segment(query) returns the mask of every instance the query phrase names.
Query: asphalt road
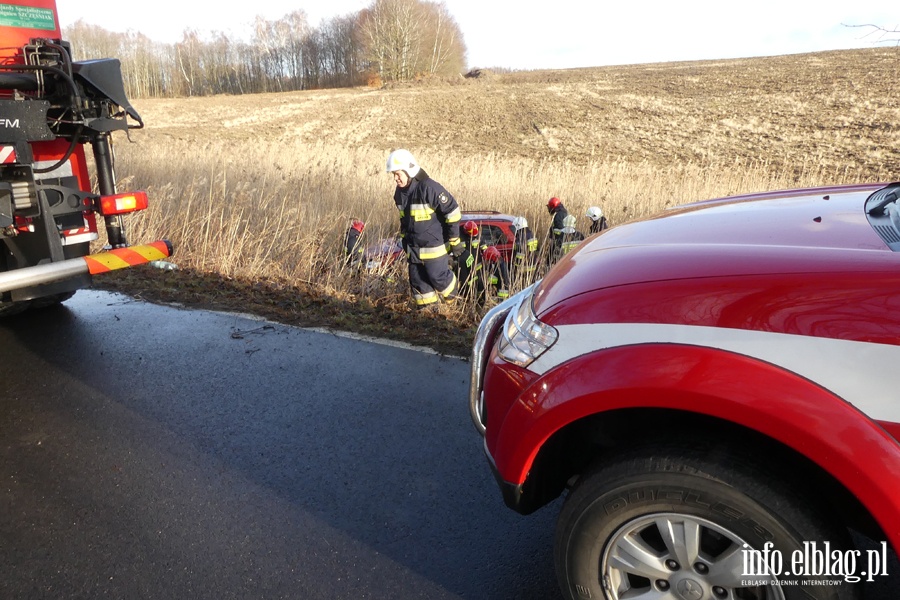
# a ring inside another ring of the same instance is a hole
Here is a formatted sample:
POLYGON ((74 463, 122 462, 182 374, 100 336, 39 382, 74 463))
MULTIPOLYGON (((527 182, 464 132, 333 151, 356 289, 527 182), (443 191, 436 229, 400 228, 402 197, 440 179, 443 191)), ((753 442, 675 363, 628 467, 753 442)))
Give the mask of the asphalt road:
MULTIPOLYGON (((446 598, 551 600, 559 598, 552 565, 552 534, 559 503, 526 518, 504 508, 467 414, 468 362, 223 314, 160 307, 105 293, 86 291, 61 306, 0 324, 0 599, 230 599, 446 598)), ((895 600, 900 594, 895 577, 879 583, 867 600, 895 600)))
POLYGON ((60 307, 0 324, 0 370, 4 392, 0 405, 0 598, 314 599, 319 598, 559 598, 552 566, 553 509, 526 518, 504 508, 466 411, 467 362, 226 315, 156 306, 87 290, 60 307))

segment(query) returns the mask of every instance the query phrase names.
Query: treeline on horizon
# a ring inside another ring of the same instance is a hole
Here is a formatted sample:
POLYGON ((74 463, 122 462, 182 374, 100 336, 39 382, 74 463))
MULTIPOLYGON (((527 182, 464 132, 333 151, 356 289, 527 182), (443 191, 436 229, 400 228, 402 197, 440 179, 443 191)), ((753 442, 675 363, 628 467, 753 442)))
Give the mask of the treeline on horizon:
POLYGON ((466 48, 461 31, 443 3, 424 0, 374 0, 370 6, 358 12, 322 21, 318 28, 309 25, 305 11, 296 10, 273 22, 257 17, 250 40, 235 40, 218 31, 204 37, 195 30, 185 30, 181 41, 173 44, 156 42, 139 32, 111 32, 81 19, 63 30, 63 37, 72 43, 74 59, 118 58, 121 62, 127 93, 132 98, 200 96, 220 94, 246 94, 346 87, 408 81, 422 77, 458 76, 465 68, 466 48))

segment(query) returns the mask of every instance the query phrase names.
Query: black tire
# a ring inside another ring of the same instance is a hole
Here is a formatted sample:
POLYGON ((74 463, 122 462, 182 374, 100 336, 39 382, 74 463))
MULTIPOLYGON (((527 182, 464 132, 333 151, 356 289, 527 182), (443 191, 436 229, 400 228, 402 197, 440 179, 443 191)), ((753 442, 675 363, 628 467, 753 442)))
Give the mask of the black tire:
POLYGON ((38 310, 56 306, 66 301, 75 295, 76 291, 70 291, 37 298, 30 300, 19 301, 0 303, 0 318, 3 318, 18 315, 28 310, 38 310))
POLYGON ((31 301, 25 300, 27 301, 5 302, 0 303, 0 318, 11 317, 22 313, 31 307, 31 301))
POLYGON ((557 522, 554 561, 565 598, 619 600, 622 596, 692 600, 851 600, 860 598, 859 585, 845 582, 842 577, 796 577, 788 575, 794 550, 803 550, 805 542, 816 542, 819 549, 852 549, 847 530, 827 525, 831 521, 806 498, 773 475, 772 470, 744 459, 676 445, 664 445, 634 451, 585 474, 568 495, 557 522), (784 560, 780 577, 744 577, 746 549, 763 550, 767 542, 772 542, 770 557, 777 551, 784 560))
POLYGON ((41 309, 56 306, 75 296, 76 291, 69 291, 39 298, 32 300, 32 309, 41 309))

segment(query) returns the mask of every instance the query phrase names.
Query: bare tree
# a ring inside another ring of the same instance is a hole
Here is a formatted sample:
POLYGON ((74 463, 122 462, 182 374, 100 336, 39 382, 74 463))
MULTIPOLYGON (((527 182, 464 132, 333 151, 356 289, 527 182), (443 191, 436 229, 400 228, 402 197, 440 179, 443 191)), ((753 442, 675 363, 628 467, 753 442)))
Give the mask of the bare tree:
POLYGON ((116 58, 120 60, 127 94, 131 97, 143 97, 162 96, 173 93, 172 80, 172 68, 175 63, 172 46, 152 41, 141 33, 114 33, 80 20, 66 29, 64 37, 71 42, 75 60, 82 60, 104 58, 116 58))
POLYGON ((322 82, 324 71, 324 59, 322 34, 320 30, 316 29, 304 38, 302 46, 304 59, 303 62, 303 73, 304 89, 317 89, 323 86, 322 82))
POLYGON ((465 61, 465 47, 460 30, 443 3, 426 2, 419 0, 375 0, 372 6, 362 12, 360 23, 360 33, 366 47, 366 56, 383 81, 405 81, 421 75, 445 75, 460 71, 465 61))
POLYGON ((875 44, 886 43, 896 43, 900 46, 900 26, 895 26, 891 28, 873 24, 866 24, 852 25, 844 24, 845 27, 861 28, 870 30, 862 37, 872 37, 875 44))
POLYGON ((461 31, 443 3, 423 0, 376 0, 365 10, 325 21, 317 28, 309 27, 305 11, 296 10, 273 22, 257 16, 252 41, 236 41, 221 32, 212 32, 208 38, 191 29, 184 31, 181 41, 175 44, 156 43, 137 32, 117 33, 80 21, 67 28, 66 38, 72 42, 76 60, 112 57, 121 59, 127 94, 132 97, 195 95, 223 93, 237 94, 360 85, 374 74, 384 81, 402 81, 422 76, 443 76, 461 72, 465 65, 465 47, 461 31))
POLYGON ((363 36, 366 42, 368 58, 377 69, 382 81, 402 81, 411 79, 416 72, 415 60, 420 41, 421 10, 419 0, 378 0, 368 9, 363 25, 363 36))
POLYGON ((182 41, 175 45, 176 52, 177 68, 181 76, 182 90, 184 94, 190 96, 203 94, 202 80, 203 76, 200 56, 202 43, 196 30, 187 29, 183 33, 182 41))
POLYGON ((80 19, 66 29, 66 38, 72 43, 73 59, 78 60, 83 60, 114 57, 118 57, 123 49, 123 39, 126 34, 110 32, 98 26, 89 24, 80 19))
POLYGON ((254 36, 253 41, 259 52, 262 68, 262 73, 266 79, 266 91, 281 91, 281 77, 283 70, 284 55, 279 37, 280 33, 277 29, 275 22, 267 20, 258 15, 254 24, 254 36))
POLYGON ((284 20, 288 31, 285 41, 285 47, 288 75, 291 81, 291 89, 298 90, 303 88, 303 42, 311 34, 311 30, 306 13, 302 10, 298 10, 285 15, 284 20))
POLYGON ((321 33, 320 39, 323 58, 322 62, 326 79, 323 83, 329 87, 345 87, 361 84, 363 79, 362 66, 363 62, 361 48, 355 34, 358 20, 356 15, 341 16, 322 23, 319 29, 321 33))
POLYGON ((430 48, 430 58, 427 65, 427 72, 432 75, 451 75, 462 72, 465 68, 465 59, 466 51, 462 34, 456 22, 450 14, 443 2, 427 3, 427 28, 424 39, 428 42, 425 47, 430 48))
POLYGON ((156 43, 142 34, 129 34, 126 40, 127 53, 117 55, 122 61, 123 78, 126 84, 126 89, 129 96, 138 97, 159 97, 168 95, 172 86, 172 79, 173 49, 171 45, 156 43))
POLYGON ((263 71, 272 90, 281 91, 302 88, 305 65, 309 58, 305 54, 306 44, 312 33, 308 25, 305 11, 299 10, 288 14, 276 21, 269 21, 257 16, 253 42, 257 48, 262 62, 263 71))

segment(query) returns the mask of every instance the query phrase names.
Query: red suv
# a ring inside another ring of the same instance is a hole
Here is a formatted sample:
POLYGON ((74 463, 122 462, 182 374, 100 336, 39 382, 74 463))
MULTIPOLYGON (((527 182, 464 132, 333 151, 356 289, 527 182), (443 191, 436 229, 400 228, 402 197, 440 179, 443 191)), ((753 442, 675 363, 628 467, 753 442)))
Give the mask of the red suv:
POLYGON ((480 324, 473 351, 470 410, 507 506, 526 515, 565 494, 557 526, 554 562, 566 598, 709 600, 857 598, 864 583, 891 576, 887 567, 900 541, 900 183, 809 189, 735 197, 687 205, 647 220, 619 226, 591 238, 557 264, 542 281, 491 310, 480 324), (855 547, 854 540, 870 539, 869 549, 855 547))
MULTIPOLYGON (((515 232, 513 226, 514 216, 494 211, 462 211, 461 224, 473 220, 479 227, 482 244, 496 247, 507 262, 511 260, 514 246, 515 232)), ((364 258, 367 270, 375 270, 390 265, 402 255, 403 251, 398 238, 386 238, 366 247, 364 254, 364 258)))

